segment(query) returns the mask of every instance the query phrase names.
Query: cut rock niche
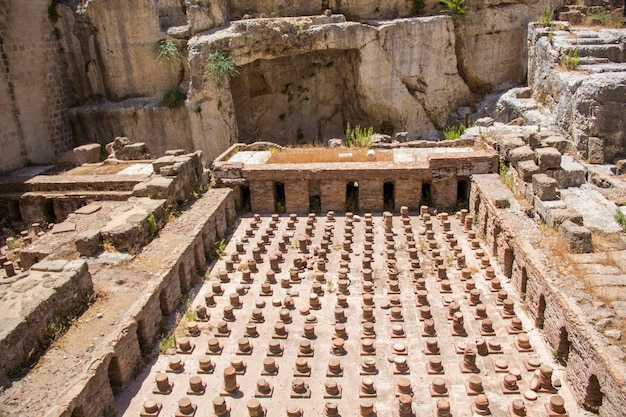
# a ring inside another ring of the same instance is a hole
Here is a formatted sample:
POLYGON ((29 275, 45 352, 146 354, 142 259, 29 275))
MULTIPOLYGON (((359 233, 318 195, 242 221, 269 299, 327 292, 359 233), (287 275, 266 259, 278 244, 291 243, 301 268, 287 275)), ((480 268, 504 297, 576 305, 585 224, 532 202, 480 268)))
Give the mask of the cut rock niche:
POLYGON ((237 76, 231 80, 231 88, 240 140, 246 142, 269 137, 276 143, 282 145, 310 142, 318 142, 343 135, 345 123, 365 120, 363 111, 360 107, 357 85, 359 54, 357 50, 327 50, 268 60, 261 59, 241 67, 237 76))

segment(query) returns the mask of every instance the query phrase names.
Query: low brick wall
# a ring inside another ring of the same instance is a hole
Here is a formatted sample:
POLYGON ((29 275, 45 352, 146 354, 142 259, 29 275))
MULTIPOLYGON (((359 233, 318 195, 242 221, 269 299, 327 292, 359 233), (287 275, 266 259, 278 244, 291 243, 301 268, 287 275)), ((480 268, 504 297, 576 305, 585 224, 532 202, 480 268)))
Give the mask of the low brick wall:
POLYGON ((225 235, 227 229, 236 219, 233 191, 226 189, 214 189, 207 192, 187 211, 164 227, 161 231, 158 239, 153 240, 142 252, 123 268, 129 270, 136 269, 145 273, 141 265, 153 265, 157 268, 149 274, 149 282, 143 296, 138 298, 128 312, 123 312, 118 326, 112 330, 108 347, 95 351, 92 357, 97 358, 92 365, 78 381, 56 404, 45 416, 51 417, 92 416, 108 416, 114 402, 113 387, 124 386, 143 364, 143 354, 153 347, 161 331, 159 325, 163 317, 174 312, 180 303, 181 294, 197 283, 201 277, 197 272, 205 267, 205 260, 213 244, 225 235))
POLYGON ((477 175, 472 177, 470 204, 471 213, 475 219, 477 235, 484 238, 488 246, 496 255, 506 274, 512 279, 512 283, 519 292, 537 326, 542 327, 546 338, 556 355, 568 355, 566 371, 567 377, 579 403, 588 402, 588 390, 595 391, 591 386, 597 377, 603 398, 599 413, 603 417, 626 415, 626 390, 624 386, 624 367, 620 360, 612 360, 607 353, 612 349, 593 336, 597 333, 583 321, 585 316, 577 306, 575 300, 551 284, 559 279, 559 274, 550 264, 547 254, 532 247, 530 239, 542 240, 542 233, 534 221, 527 217, 523 209, 512 194, 499 180, 497 175, 477 175), (501 207, 504 200, 508 200, 509 207, 497 208, 495 202, 501 207))

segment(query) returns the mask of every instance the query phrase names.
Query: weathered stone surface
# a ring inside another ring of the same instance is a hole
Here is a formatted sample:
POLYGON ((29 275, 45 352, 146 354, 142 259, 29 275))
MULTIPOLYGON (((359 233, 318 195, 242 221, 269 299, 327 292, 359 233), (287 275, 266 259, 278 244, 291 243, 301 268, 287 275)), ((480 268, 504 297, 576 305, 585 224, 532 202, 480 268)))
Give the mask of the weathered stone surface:
POLYGON ((268 137, 280 144, 300 141, 325 140, 343 135, 345 119, 377 128, 385 123, 397 129, 424 134, 445 123, 448 113, 469 99, 469 91, 457 70, 452 20, 443 16, 389 21, 375 27, 351 22, 332 24, 314 24, 310 18, 295 20, 254 20, 237 22, 230 27, 211 34, 191 39, 189 43, 191 73, 198 73, 203 67, 207 52, 228 39, 230 56, 239 67, 239 74, 233 81, 231 98, 217 94, 213 85, 200 77, 191 77, 188 101, 200 104, 198 130, 215 132, 211 140, 217 144, 232 143, 231 134, 238 131, 242 141, 268 137), (250 88, 257 92, 251 101, 250 88), (249 114, 259 114, 259 118, 251 119, 249 114), (381 73, 391 74, 391 77, 380 77, 381 73), (412 42, 407 39, 420 39, 419 43, 412 42), (302 104, 294 107, 294 99, 302 104), (218 98, 223 106, 215 105, 218 98))
POLYGON ((458 24, 457 33, 458 49, 460 53, 459 64, 467 82, 473 91, 485 92, 492 91, 502 84, 508 82, 520 84, 525 80, 527 66, 524 52, 527 44, 527 28, 525 23, 535 19, 542 7, 539 2, 524 2, 529 4, 509 4, 497 1, 492 3, 502 3, 495 7, 490 7, 491 1, 484 1, 485 7, 471 7, 458 24))
POLYGON ((98 230, 87 230, 87 231, 80 233, 77 237, 75 241, 76 250, 80 255, 87 256, 91 256, 97 254, 101 249, 102 236, 98 230))
POLYGON ((570 221, 580 226, 583 226, 583 219, 581 215, 572 208, 554 208, 556 209, 547 210, 544 219, 549 226, 559 229, 558 228, 561 224, 566 221, 570 221))
POLYGON ((532 160, 533 162, 535 158, 535 154, 532 149, 528 146, 521 146, 511 150, 508 155, 511 166, 516 167, 519 162, 523 161, 527 161, 532 160))
POLYGON ((555 170, 549 170, 545 171, 545 174, 556 180, 558 188, 563 189, 571 187, 578 187, 586 182, 586 169, 580 164, 576 162, 570 157, 566 155, 562 155, 560 168, 555 170))
POLYGON ((521 161, 517 163, 517 169, 518 173, 524 182, 530 182, 535 174, 539 174, 540 170, 538 166, 534 160, 524 160, 526 161, 521 161))
POLYGON ((557 181, 551 178, 544 174, 534 174, 532 178, 533 193, 542 201, 551 200, 557 199, 557 195, 556 190, 557 181))
POLYGON ((93 143, 80 146, 73 149, 74 160, 76 164, 81 165, 85 163, 95 163, 99 162, 100 158, 101 145, 99 144, 93 143))
POLYGON ((587 159, 589 163, 594 164, 603 164, 605 160, 604 151, 604 144, 602 139, 595 137, 588 137, 588 152, 587 159))
POLYGON ((580 226, 566 219, 559 227, 559 231, 567 243, 569 251, 575 253, 587 253, 592 251, 592 235, 590 230, 583 226, 580 226))
POLYGON ((509 152, 516 148, 524 146, 525 144, 524 140, 518 135, 512 134, 510 135, 505 135, 497 139, 496 148, 501 156, 505 159, 509 161, 509 152))
POLYGON ((609 29, 594 31, 587 29, 570 29, 570 31, 557 31, 550 42, 547 28, 532 28, 529 37, 529 67, 528 82, 533 90, 533 96, 553 111, 555 119, 560 129, 571 133, 572 139, 578 150, 589 160, 607 162, 624 153, 623 135, 626 130, 626 121, 623 116, 626 112, 626 72, 612 69, 611 65, 617 68, 625 61, 623 32, 609 29), (580 71, 563 71, 559 63, 561 54, 565 54, 570 50, 578 50, 581 55, 580 71), (585 45, 578 45, 576 39, 585 38, 585 45), (590 138, 599 138, 601 144, 590 138))
POLYGON ((170 177, 166 178, 161 176, 155 176, 146 182, 146 190, 149 197, 153 199, 167 199, 174 195, 174 179, 170 177))
POLYGON ((475 123, 476 126, 483 127, 489 127, 493 126, 494 122, 494 119, 490 117, 482 117, 484 118, 477 119, 475 123))
POLYGON ((52 337, 55 330, 49 323, 71 319, 86 306, 88 297, 93 293, 92 279, 87 269, 87 263, 82 260, 70 261, 59 260, 55 261, 45 261, 34 265, 27 277, 12 283, 4 283, 3 288, 8 296, 0 298, 0 306, 3 312, 3 319, 0 324, 0 382, 7 384, 7 374, 20 370, 44 341, 52 337))
POLYGON ((551 169, 559 169, 561 162, 561 153, 557 149, 553 148, 539 148, 535 150, 535 154, 536 162, 542 172, 551 169))

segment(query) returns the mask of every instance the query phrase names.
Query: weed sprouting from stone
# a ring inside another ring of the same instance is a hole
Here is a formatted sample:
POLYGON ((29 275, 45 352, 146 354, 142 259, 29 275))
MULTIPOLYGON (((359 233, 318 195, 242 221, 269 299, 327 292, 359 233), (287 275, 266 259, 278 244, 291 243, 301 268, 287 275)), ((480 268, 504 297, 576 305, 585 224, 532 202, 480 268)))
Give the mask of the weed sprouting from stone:
POLYGON ((457 20, 467 12, 467 7, 464 0, 439 0, 439 3, 445 7, 441 11, 441 13, 449 14, 455 22, 457 20))
POLYGON ((552 9, 548 7, 544 7, 540 13, 538 19, 539 23, 544 27, 550 27, 553 25, 553 21, 554 13, 552 9))
POLYGON ((618 209, 615 214, 614 217, 617 222, 622 228, 626 233, 626 215, 622 210, 618 209))
POLYGON ((465 132, 466 128, 464 124, 462 124, 458 126, 450 126, 444 129, 443 132, 444 136, 446 140, 454 140, 460 138, 463 133, 465 132))
POLYGON ((232 58, 220 51, 210 53, 205 62, 204 68, 205 72, 209 77, 212 80, 219 86, 224 85, 222 84, 238 74, 238 71, 232 58))
POLYGON ((578 49, 570 49, 572 50, 568 50, 567 54, 562 56, 561 59, 561 63, 568 69, 573 70, 577 69, 580 63, 580 59, 578 49))
POLYGON ((174 40, 170 39, 164 39, 159 41, 156 45, 154 49, 155 56, 157 61, 170 63, 179 61, 181 56, 181 51, 179 47, 174 40))
POLYGON ((372 143, 372 136, 374 132, 373 127, 363 128, 358 124, 352 128, 349 122, 345 130, 346 138, 346 143, 348 147, 363 148, 367 148, 371 147, 372 143))

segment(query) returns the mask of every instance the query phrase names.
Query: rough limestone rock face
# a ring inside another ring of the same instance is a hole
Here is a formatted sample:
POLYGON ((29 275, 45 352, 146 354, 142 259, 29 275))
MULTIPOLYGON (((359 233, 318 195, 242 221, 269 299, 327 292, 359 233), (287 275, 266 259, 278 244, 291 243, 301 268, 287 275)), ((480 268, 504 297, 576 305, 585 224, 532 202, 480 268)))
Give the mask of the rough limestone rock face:
MULTIPOLYGON (((117 101, 128 97, 151 96, 178 85, 182 80, 182 61, 177 63, 168 63, 158 62, 155 58, 154 48, 158 42, 167 37, 161 26, 178 23, 183 19, 175 17, 172 9, 160 21, 160 11, 154 1, 129 2, 124 0, 93 0, 88 3, 84 14, 73 13, 67 6, 57 6, 62 18, 59 23, 60 41, 66 54, 65 58, 78 98, 85 99, 103 98, 117 101)), ((162 2, 168 6, 172 1, 162 2)))
POLYGON ((76 133, 79 137, 100 143, 107 143, 117 136, 125 135, 137 142, 144 142, 155 155, 162 155, 167 149, 176 148, 194 149, 196 146, 192 140, 190 121, 192 113, 186 107, 170 108, 159 105, 160 98, 156 99, 132 99, 117 103, 109 102, 102 104, 93 104, 76 107, 70 110, 70 116, 76 133))
POLYGON ((528 82, 532 89, 534 98, 551 109, 560 129, 569 133, 578 151, 592 163, 612 162, 616 158, 626 153, 626 67, 626 35, 624 31, 604 29, 599 31, 583 30, 556 30, 550 43, 547 28, 531 27, 529 34, 529 67, 528 82), (576 48, 581 56, 579 66, 576 71, 566 69, 559 65, 561 57, 576 48))
POLYGON ((535 21, 545 4, 533 0, 517 2, 493 0, 487 0, 477 3, 472 2, 468 11, 457 23, 456 33, 457 51, 460 69, 465 80, 472 90, 476 92, 490 92, 505 84, 519 84, 524 82, 526 78, 527 25, 530 21, 535 21))
POLYGON ((341 134, 346 123, 368 125, 378 128, 384 123, 393 125, 395 131, 404 130, 425 133, 444 124, 448 113, 469 99, 469 90, 458 73, 454 46, 453 23, 447 16, 396 20, 377 26, 337 21, 340 16, 320 17, 292 20, 258 20, 237 22, 222 30, 191 39, 189 43, 189 60, 191 76, 189 99, 191 106, 199 106, 200 130, 215 143, 227 144, 234 140, 227 132, 236 131, 241 141, 269 138, 280 144, 327 139, 341 134), (226 84, 217 85, 203 73, 204 60, 213 51, 225 51, 239 68, 239 75, 226 84))

